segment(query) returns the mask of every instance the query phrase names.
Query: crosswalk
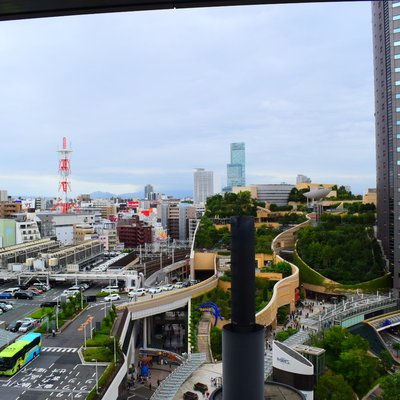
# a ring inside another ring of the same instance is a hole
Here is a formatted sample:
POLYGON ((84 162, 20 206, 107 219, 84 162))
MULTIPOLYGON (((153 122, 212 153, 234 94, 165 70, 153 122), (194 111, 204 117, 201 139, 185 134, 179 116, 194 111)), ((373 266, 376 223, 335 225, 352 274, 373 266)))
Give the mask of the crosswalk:
POLYGON ((42 350, 42 352, 52 352, 63 353, 67 352, 69 353, 73 353, 78 351, 78 348, 57 347, 56 347, 43 347, 42 350))

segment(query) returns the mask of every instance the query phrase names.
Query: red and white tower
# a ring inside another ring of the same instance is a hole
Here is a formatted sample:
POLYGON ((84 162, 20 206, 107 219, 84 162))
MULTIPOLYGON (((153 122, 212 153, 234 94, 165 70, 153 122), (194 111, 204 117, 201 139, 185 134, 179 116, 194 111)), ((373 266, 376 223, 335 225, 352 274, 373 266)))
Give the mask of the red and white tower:
POLYGON ((72 150, 68 149, 67 138, 63 136, 63 142, 62 149, 58 150, 59 156, 59 175, 60 179, 59 184, 60 201, 58 204, 63 214, 67 213, 70 205, 68 202, 68 194, 71 190, 71 183, 69 177, 71 172, 70 165, 70 155, 72 152, 72 150))

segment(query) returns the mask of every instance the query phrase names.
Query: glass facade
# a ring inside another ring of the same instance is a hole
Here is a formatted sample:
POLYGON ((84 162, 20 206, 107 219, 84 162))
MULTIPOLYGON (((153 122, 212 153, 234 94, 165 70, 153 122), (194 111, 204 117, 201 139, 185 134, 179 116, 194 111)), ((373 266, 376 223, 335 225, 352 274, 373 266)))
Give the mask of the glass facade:
POLYGON ((393 293, 396 297, 400 297, 400 206, 400 111, 400 62, 400 36, 400 1, 372 1, 372 10, 375 91, 375 116, 377 183, 377 234, 393 275, 393 293))
POLYGON ((230 148, 230 154, 231 162, 227 166, 227 185, 231 190, 233 186, 246 186, 245 173, 245 143, 231 143, 230 148))

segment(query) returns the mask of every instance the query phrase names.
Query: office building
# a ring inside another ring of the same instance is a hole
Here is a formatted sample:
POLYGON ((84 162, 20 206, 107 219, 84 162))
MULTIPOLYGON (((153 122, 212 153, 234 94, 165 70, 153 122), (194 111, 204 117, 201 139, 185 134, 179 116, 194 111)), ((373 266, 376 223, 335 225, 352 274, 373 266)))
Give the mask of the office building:
POLYGON ((227 166, 227 187, 225 190, 231 191, 234 186, 246 186, 245 171, 245 143, 231 143, 230 148, 230 162, 227 166))
POLYGON ((0 202, 7 202, 8 200, 8 194, 6 190, 0 190, 0 202))
POLYGON ((307 184, 311 183, 311 179, 308 177, 304 175, 298 174, 296 180, 296 184, 307 184))
POLYGON ((0 202, 0 218, 11 218, 13 214, 18 213, 22 211, 22 206, 21 202, 16 202, 7 201, 3 202, 0 202))
POLYGON ((144 199, 148 200, 152 200, 152 194, 154 193, 154 189, 152 185, 151 184, 147 184, 144 189, 144 199))
POLYGON ((393 274, 394 296, 400 297, 400 161, 400 1, 372 1, 373 43, 374 69, 375 104, 376 159, 377 173, 377 234, 393 274))
POLYGON ((294 187, 294 185, 283 183, 279 184, 260 184, 256 185, 257 191, 257 199, 268 203, 275 204, 279 206, 283 206, 288 204, 288 200, 290 192, 294 187))
POLYGON ((193 193, 194 203, 197 204, 205 203, 208 197, 212 196, 214 194, 213 175, 213 171, 207 171, 202 168, 198 168, 193 172, 194 180, 194 188, 193 193))
POLYGON ((146 243, 152 243, 152 227, 144 222, 140 221, 138 216, 133 216, 132 218, 122 219, 118 221, 117 228, 118 237, 120 242, 124 244, 126 248, 134 248, 138 246, 143 245, 146 243))

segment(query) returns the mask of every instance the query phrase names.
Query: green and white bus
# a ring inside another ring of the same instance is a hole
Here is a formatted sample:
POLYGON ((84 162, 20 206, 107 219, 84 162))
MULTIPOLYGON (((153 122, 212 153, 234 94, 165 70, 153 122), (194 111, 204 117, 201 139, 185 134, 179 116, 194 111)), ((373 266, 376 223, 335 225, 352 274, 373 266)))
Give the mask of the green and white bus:
POLYGON ((0 375, 13 375, 33 359, 41 353, 41 342, 42 334, 32 332, 23 336, 7 347, 0 352, 0 375))

